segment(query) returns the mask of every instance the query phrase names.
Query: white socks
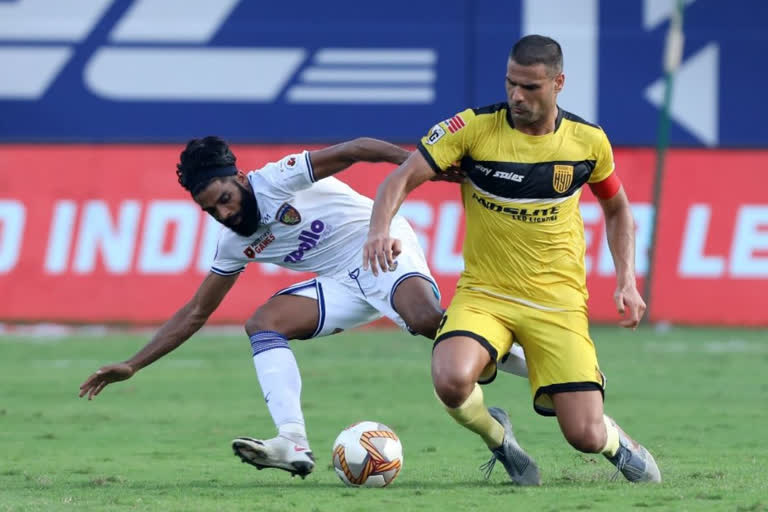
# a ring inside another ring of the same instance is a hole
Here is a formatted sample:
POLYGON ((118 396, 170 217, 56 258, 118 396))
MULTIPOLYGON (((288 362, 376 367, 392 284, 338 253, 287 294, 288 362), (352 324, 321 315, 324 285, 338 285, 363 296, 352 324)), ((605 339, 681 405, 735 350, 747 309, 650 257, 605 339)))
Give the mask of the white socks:
POLYGON ((301 389, 301 379, 297 363, 285 337, 281 334, 273 331, 260 331, 250 336, 253 353, 253 360, 259 382, 270 413, 280 435, 295 441, 300 440, 306 443, 306 430, 300 401, 301 389))

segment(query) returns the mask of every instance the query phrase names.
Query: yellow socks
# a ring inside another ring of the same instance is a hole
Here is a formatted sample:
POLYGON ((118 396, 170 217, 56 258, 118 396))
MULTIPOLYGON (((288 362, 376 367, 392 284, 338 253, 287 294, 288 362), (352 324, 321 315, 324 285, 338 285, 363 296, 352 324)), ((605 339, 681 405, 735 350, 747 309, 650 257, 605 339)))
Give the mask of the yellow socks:
POLYGON ((445 406, 447 411, 459 424, 481 436, 490 449, 499 447, 502 444, 504 436, 504 430, 500 423, 493 418, 489 413, 484 403, 482 390, 478 384, 475 384, 473 391, 465 401, 457 408, 452 408, 445 406))
POLYGON ((617 428, 613 421, 608 417, 604 415, 603 417, 607 435, 606 444, 601 451, 601 453, 609 457, 613 457, 616 453, 619 447, 619 433, 617 428))

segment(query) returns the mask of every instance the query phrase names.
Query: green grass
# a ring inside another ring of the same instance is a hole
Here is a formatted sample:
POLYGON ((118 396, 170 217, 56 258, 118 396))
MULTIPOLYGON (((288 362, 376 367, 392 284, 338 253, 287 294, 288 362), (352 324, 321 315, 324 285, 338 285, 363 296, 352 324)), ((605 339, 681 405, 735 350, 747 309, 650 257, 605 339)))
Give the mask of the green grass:
POLYGON ((555 420, 534 414, 526 381, 504 374, 485 390, 487 403, 509 409, 520 443, 538 460, 544 484, 539 488, 518 488, 508 484, 502 467, 497 467, 489 482, 482 479, 478 466, 490 455, 480 439, 455 425, 434 399, 429 380, 430 342, 393 331, 361 331, 293 345, 303 373, 305 414, 318 466, 305 481, 276 470, 257 471, 232 456, 228 441, 237 435, 272 436, 274 431, 251 364, 249 342, 242 336, 202 334, 129 381, 111 386, 92 402, 76 398, 79 383, 99 365, 128 357, 146 340, 136 335, 49 339, 0 336, 0 510, 261 510, 265 511, 478 510, 768 510, 768 383, 763 374, 768 362, 768 333, 764 331, 673 329, 662 334, 646 328, 634 333, 606 327, 593 329, 603 370, 608 374, 607 411, 654 453, 665 478, 661 486, 645 486, 610 480, 614 468, 601 457, 578 454, 561 438, 555 420), (343 426, 365 418, 385 422, 399 434, 404 446, 405 466, 397 480, 387 489, 355 489, 343 487, 330 466, 331 444, 343 426))

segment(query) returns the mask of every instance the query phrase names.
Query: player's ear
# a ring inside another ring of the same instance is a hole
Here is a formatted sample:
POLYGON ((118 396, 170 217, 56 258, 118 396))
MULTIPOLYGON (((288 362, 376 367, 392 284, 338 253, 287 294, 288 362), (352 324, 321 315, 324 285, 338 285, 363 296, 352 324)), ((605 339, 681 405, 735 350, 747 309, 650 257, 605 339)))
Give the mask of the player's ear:
POLYGON ((247 176, 242 170, 238 169, 238 171, 236 175, 235 174, 235 179, 240 185, 244 185, 249 182, 247 176))
POLYGON ((560 72, 556 77, 555 75, 555 86, 554 88, 556 93, 560 93, 564 87, 565 77, 564 73, 560 72))

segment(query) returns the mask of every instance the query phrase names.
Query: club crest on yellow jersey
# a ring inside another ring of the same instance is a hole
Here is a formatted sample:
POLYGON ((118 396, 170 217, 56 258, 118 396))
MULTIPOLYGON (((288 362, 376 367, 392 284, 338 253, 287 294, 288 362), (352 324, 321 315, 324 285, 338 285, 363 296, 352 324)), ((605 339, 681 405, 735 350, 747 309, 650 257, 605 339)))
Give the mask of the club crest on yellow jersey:
POLYGON ((574 171, 574 167, 571 165, 554 165, 553 182, 553 187, 556 192, 561 193, 566 192, 572 184, 574 171))

